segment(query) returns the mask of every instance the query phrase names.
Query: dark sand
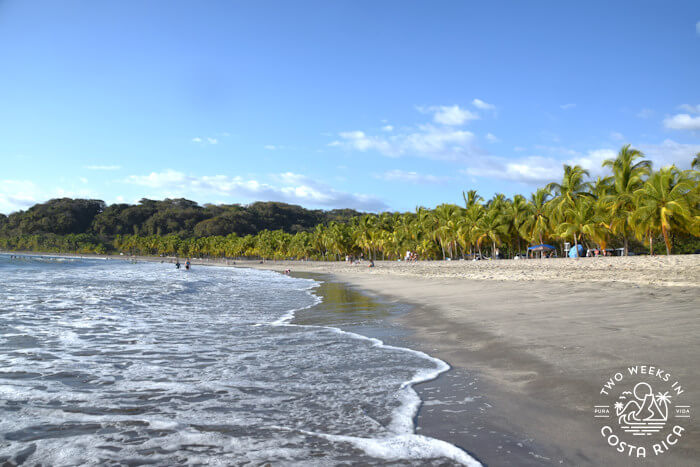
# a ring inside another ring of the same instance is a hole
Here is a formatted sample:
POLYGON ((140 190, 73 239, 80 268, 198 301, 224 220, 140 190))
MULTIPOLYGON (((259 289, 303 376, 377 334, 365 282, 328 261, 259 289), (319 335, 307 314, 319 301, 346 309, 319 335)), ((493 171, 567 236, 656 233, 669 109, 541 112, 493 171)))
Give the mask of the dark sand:
MULTIPOLYGON (((615 372, 635 364, 647 364, 666 369, 685 387, 684 402, 697 408, 700 404, 700 287, 658 287, 613 283, 494 282, 453 279, 419 279, 403 277, 374 277, 344 274, 335 277, 362 289, 416 304, 415 310, 400 316, 399 322, 413 330, 419 348, 450 363, 455 373, 466 372, 474 378, 478 391, 466 393, 481 396, 474 404, 463 403, 464 413, 457 416, 442 414, 431 417, 426 408, 419 419, 422 434, 437 437, 466 448, 489 465, 507 465, 503 452, 523 444, 523 450, 543 464, 574 465, 696 465, 700 456, 700 427, 695 417, 682 421, 686 431, 677 445, 659 457, 650 452, 645 459, 630 458, 617 452, 605 442, 600 433, 602 422, 593 418, 593 406, 600 402, 599 393, 602 383, 615 372), (474 431, 488 431, 507 440, 506 446, 492 443, 490 438, 479 433, 474 437, 474 431)), ((526 457, 518 455, 510 465, 522 465, 526 457)), ((448 374, 443 384, 449 386, 448 374)))

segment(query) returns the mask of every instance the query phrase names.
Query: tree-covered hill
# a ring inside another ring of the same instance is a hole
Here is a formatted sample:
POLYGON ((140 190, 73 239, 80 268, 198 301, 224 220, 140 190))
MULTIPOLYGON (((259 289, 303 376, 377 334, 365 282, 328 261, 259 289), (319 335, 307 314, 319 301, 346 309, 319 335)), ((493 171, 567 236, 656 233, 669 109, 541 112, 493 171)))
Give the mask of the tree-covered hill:
POLYGON ((344 222, 363 213, 348 209, 326 211, 306 209, 300 206, 274 202, 258 202, 245 206, 235 204, 229 205, 201 205, 186 199, 167 199, 160 201, 143 199, 137 204, 115 204, 107 206, 102 200, 60 198, 37 204, 26 210, 13 213, 8 216, 0 215, 0 236, 16 236, 40 234, 93 234, 105 239, 127 234, 144 236, 176 234, 182 237, 196 237, 255 234, 263 230, 281 230, 290 233, 312 230, 316 225, 336 221, 344 222))

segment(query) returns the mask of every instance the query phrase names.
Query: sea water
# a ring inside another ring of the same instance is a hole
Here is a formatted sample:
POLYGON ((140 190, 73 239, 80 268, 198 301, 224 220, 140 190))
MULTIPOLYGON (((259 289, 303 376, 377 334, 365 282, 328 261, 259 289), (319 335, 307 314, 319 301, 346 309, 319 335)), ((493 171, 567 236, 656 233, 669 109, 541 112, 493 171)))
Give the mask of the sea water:
POLYGON ((478 464, 466 452, 446 442, 414 434, 414 418, 420 402, 411 385, 437 376, 449 367, 445 363, 420 352, 385 345, 380 341, 330 327, 293 324, 294 314, 317 304, 316 282, 258 270, 195 266, 191 271, 176 270, 172 264, 92 259, 0 256, 0 462, 31 465, 128 464, 189 464, 226 465, 270 463, 284 465, 386 464, 395 465, 478 464))

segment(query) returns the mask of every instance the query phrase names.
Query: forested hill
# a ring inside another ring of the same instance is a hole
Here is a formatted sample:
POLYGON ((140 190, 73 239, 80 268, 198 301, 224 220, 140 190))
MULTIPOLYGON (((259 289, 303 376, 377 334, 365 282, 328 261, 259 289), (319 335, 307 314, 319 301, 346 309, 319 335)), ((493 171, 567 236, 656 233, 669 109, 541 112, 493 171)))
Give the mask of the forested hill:
POLYGON ((201 205, 186 199, 167 199, 160 201, 143 199, 137 204, 114 204, 107 206, 104 201, 98 200, 62 198, 35 205, 27 210, 13 213, 8 216, 0 214, 0 236, 46 234, 94 234, 106 239, 119 235, 162 235, 175 234, 182 237, 193 237, 223 236, 233 233, 242 236, 266 230, 281 230, 291 233, 312 230, 316 225, 336 221, 346 221, 363 213, 351 209, 321 210, 309 210, 300 206, 274 202, 258 202, 245 206, 236 204, 228 205, 201 205))

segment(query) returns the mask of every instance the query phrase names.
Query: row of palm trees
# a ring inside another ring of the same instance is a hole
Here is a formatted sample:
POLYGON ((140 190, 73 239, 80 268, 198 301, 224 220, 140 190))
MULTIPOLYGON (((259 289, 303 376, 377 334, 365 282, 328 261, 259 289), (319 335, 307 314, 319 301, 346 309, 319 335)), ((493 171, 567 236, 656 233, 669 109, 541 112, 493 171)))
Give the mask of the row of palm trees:
POLYGON ((37 235, 0 239, 0 247, 7 249, 31 249, 39 251, 63 251, 69 247, 74 251, 103 253, 109 250, 132 254, 225 257, 246 257, 339 260, 349 255, 375 259, 395 259, 403 257, 406 251, 416 252, 422 259, 453 259, 477 256, 487 249, 494 258, 499 248, 513 254, 521 253, 529 245, 552 243, 562 246, 566 243, 604 249, 613 244, 622 246, 627 255, 631 239, 644 243, 653 255, 655 241, 663 241, 667 255, 672 252, 673 237, 700 238, 700 154, 696 155, 689 170, 681 170, 673 166, 653 170, 651 162, 644 159, 643 153, 628 146, 623 146, 615 159, 606 160, 602 166, 610 170, 609 175, 590 180, 588 172, 578 165, 565 165, 562 180, 537 190, 527 198, 518 194, 510 199, 499 193, 486 201, 474 190, 463 193, 464 205, 442 204, 433 209, 418 207, 415 212, 370 214, 354 218, 346 223, 335 222, 316 226, 314 230, 292 234, 279 230, 240 237, 236 235, 182 238, 176 235, 157 236, 118 235, 108 245, 96 237, 67 238, 55 235, 37 235))
POLYGON ((610 176, 589 180, 589 173, 578 165, 565 165, 562 180, 535 191, 529 198, 517 195, 510 199, 500 193, 486 201, 474 190, 463 193, 464 205, 442 204, 433 209, 420 207, 410 213, 385 213, 354 218, 348 223, 331 222, 327 225, 317 225, 314 231, 291 234, 281 231, 265 231, 243 237, 234 235, 183 239, 176 236, 118 236, 113 245, 117 250, 145 254, 175 254, 191 256, 251 257, 338 260, 350 255, 374 259, 400 259, 408 249, 424 259, 454 259, 479 255, 486 248, 494 258, 499 247, 518 254, 528 245, 548 243, 568 243, 604 249, 612 242, 621 244, 627 255, 631 239, 643 242, 653 252, 655 238, 663 239, 667 254, 671 254, 673 234, 700 236, 699 153, 694 159, 691 170, 681 170, 672 166, 653 171, 651 162, 644 159, 643 154, 627 145, 622 148, 616 158, 604 161, 603 166, 610 169, 610 176))

